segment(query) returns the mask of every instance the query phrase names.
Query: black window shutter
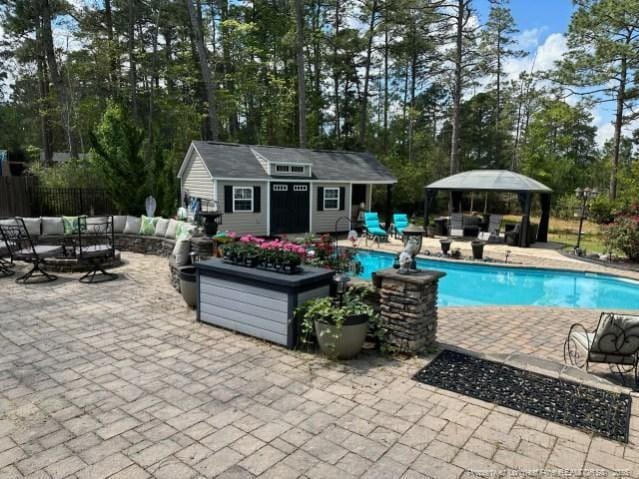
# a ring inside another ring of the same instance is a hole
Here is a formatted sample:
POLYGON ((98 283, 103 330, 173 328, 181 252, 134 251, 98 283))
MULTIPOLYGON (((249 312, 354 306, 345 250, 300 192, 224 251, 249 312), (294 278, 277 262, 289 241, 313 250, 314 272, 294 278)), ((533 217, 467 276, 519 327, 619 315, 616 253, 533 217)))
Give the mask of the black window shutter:
POLYGON ((261 190, 260 186, 254 186, 253 189, 253 212, 257 213, 261 212, 261 190))
POLYGON ((345 208, 345 187, 340 187, 339 192, 339 210, 344 210, 345 208))
POLYGON ((317 210, 318 211, 323 211, 324 187, 318 187, 317 192, 318 190, 317 210))
POLYGON ((224 212, 227 213, 232 213, 233 211, 233 187, 230 185, 225 185, 224 188, 224 212))

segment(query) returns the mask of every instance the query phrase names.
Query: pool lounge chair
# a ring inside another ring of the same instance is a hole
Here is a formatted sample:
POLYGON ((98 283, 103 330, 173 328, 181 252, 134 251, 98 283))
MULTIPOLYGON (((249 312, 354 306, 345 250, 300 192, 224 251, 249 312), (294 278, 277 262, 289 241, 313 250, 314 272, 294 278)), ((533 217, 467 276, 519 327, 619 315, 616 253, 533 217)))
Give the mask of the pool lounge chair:
POLYGON ((366 240, 371 239, 379 242, 383 240, 387 240, 388 236, 387 231, 382 228, 380 224, 379 217, 377 212, 366 212, 364 215, 364 229, 366 233, 366 240))
POLYGON ((615 366, 625 385, 624 373, 633 372, 636 389, 638 376, 637 370, 639 347, 639 316, 607 312, 602 312, 596 328, 591 332, 580 323, 576 323, 571 326, 564 344, 564 361, 570 365, 588 370, 590 364, 595 363, 607 364, 611 367, 615 366))
POLYGON ((486 232, 479 232, 478 239, 489 242, 501 242, 500 230, 502 218, 503 215, 491 214, 489 218, 488 226, 486 232))
POLYGON ((403 237, 403 231, 409 224, 408 216, 403 213, 394 213, 393 216, 393 222, 391 225, 391 230, 393 234, 396 239, 403 237))

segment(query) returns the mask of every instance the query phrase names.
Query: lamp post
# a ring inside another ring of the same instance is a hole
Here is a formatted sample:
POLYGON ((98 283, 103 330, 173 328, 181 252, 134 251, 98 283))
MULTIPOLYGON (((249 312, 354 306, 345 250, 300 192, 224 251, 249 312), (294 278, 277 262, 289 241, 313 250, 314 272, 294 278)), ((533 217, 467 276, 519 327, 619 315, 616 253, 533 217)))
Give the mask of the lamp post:
POLYGON ((576 247, 574 248, 578 255, 580 251, 580 242, 582 233, 583 221, 586 217, 586 211, 587 201, 597 196, 598 192, 596 188, 591 188, 588 187, 584 188, 576 188, 575 193, 576 197, 581 200, 580 218, 578 234, 576 247))

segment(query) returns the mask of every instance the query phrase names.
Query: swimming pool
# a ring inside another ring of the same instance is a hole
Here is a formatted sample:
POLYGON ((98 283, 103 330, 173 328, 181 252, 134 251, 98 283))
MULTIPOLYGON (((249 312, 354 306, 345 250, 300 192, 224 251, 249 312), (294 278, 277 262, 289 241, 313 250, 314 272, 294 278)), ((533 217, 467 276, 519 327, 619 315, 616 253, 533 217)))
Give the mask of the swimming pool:
MULTIPOLYGON (((438 270, 447 273, 439 282, 438 306, 465 306, 518 305, 581 308, 592 308, 604 310, 615 309, 639 309, 639 282, 608 275, 560 270, 526 268, 491 265, 460 263, 417 258, 418 268, 438 270)), ((361 278, 370 279, 373 271, 393 266, 394 254, 378 252, 359 251, 356 258, 365 266, 361 278)))

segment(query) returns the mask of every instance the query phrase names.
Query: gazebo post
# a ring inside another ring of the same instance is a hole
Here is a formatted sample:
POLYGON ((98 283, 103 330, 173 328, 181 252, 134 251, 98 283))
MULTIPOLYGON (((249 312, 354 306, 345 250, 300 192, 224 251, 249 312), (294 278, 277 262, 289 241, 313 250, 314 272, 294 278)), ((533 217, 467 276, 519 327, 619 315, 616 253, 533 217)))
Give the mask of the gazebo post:
POLYGON ((388 184, 387 186, 386 197, 386 213, 385 211, 386 228, 390 228, 389 227, 392 222, 392 184, 388 184))
POLYGON ((549 215, 550 217, 550 194, 544 193, 540 195, 541 211, 541 215, 538 233, 537 239, 541 242, 548 242, 549 215))
POLYGON ((532 198, 532 193, 526 191, 525 195, 524 212, 524 216, 522 220, 522 225, 520 237, 520 246, 525 247, 529 246, 528 238, 528 234, 530 222, 530 218, 532 198))

